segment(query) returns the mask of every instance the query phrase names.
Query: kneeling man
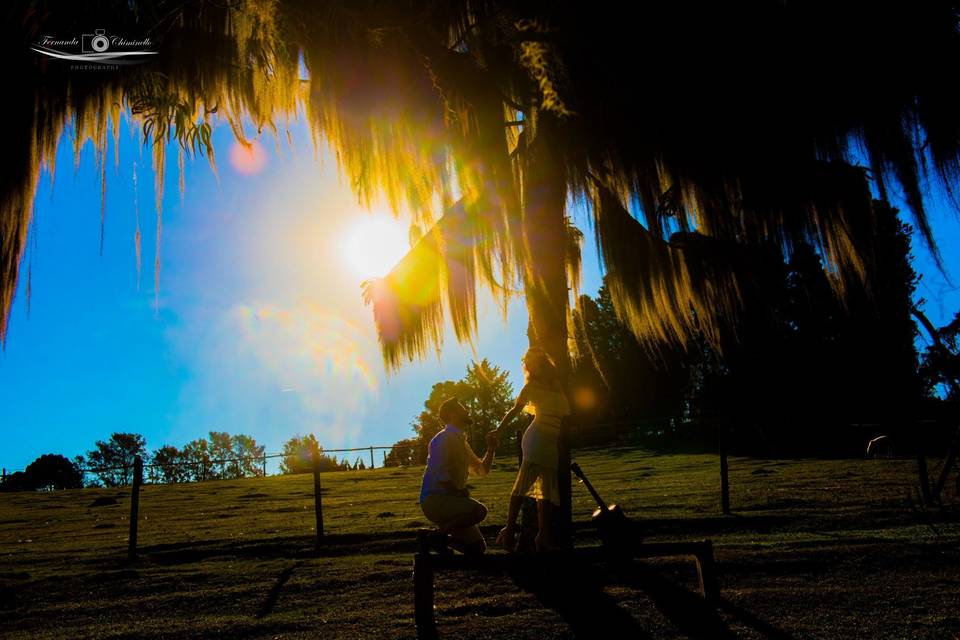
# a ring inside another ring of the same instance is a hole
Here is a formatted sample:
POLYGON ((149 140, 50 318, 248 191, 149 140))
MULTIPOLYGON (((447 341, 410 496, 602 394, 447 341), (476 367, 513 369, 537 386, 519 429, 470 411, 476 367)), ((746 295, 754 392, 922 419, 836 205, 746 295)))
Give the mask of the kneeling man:
POLYGON ((465 431, 473 422, 463 405, 454 399, 448 399, 440 406, 439 415, 445 426, 430 442, 426 468, 423 479, 420 496, 421 509, 426 517, 438 526, 435 542, 438 547, 444 548, 448 546, 467 554, 482 554, 486 547, 484 539, 477 525, 487 516, 487 509, 483 504, 469 497, 466 482, 469 472, 482 477, 488 474, 494 458, 497 440, 492 432, 486 435, 487 450, 482 461, 474 452, 468 443, 465 431))

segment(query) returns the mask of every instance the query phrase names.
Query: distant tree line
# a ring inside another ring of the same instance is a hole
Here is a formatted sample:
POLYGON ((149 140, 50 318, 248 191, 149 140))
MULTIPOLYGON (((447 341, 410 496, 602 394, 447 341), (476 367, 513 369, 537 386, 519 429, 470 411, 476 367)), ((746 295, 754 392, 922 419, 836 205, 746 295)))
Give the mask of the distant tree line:
MULTIPOLYGON (((90 451, 71 460, 60 454, 46 454, 39 457, 24 470, 7 476, 0 486, 1 491, 56 490, 94 486, 114 487, 131 485, 133 478, 135 457, 140 456, 145 466, 143 481, 153 483, 181 483, 263 476, 265 471, 265 450, 252 436, 211 431, 206 438, 196 439, 179 448, 167 444, 149 452, 145 437, 137 433, 115 432, 106 440, 98 440, 90 451)), ((312 472, 312 451, 318 450, 321 472, 366 469, 366 465, 361 458, 351 465, 346 459, 338 461, 336 457, 325 454, 314 435, 293 436, 284 444, 280 468, 282 474, 312 472)))

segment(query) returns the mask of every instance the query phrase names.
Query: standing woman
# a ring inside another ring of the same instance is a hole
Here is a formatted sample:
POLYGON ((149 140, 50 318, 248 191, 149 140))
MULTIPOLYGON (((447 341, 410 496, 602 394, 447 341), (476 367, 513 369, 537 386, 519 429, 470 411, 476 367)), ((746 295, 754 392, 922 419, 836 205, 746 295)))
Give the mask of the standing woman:
POLYGON ((569 403, 563 390, 555 364, 543 348, 531 347, 523 357, 525 384, 513 406, 502 419, 496 431, 498 436, 516 415, 523 411, 533 414, 534 419, 522 436, 522 462, 511 495, 506 526, 499 533, 497 543, 509 551, 516 549, 516 521, 525 496, 537 499, 539 532, 535 539, 537 551, 552 550, 556 548, 552 530, 552 508, 560 504, 559 488, 557 474, 559 463, 558 438, 562 418, 570 414, 569 403))

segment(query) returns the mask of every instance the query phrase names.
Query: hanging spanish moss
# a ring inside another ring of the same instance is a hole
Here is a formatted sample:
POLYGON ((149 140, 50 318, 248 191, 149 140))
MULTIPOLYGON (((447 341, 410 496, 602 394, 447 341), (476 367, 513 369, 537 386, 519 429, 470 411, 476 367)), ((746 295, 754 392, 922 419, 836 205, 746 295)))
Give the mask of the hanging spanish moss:
MULTIPOLYGON (((115 149, 122 116, 136 122, 152 155, 157 216, 154 285, 159 292, 163 193, 167 145, 176 145, 185 162, 204 154, 214 167, 211 127, 224 120, 243 144, 304 114, 316 145, 327 144, 361 204, 382 196, 397 210, 405 206, 425 233, 391 274, 367 287, 387 364, 396 365, 439 346, 448 315, 460 341, 476 334, 476 285, 488 286, 503 304, 521 286, 531 306, 550 305, 546 323, 560 323, 558 293, 576 284, 577 266, 559 196, 589 201, 617 312, 638 336, 650 343, 687 340, 695 334, 713 341, 738 313, 738 278, 727 256, 737 248, 773 243, 787 258, 798 243, 811 243, 824 256, 839 294, 860 282, 870 255, 871 187, 882 196, 893 189, 903 193, 918 229, 935 252, 922 195, 930 180, 952 189, 960 168, 960 97, 951 89, 952 67, 960 57, 956 9, 951 2, 705 4, 688 2, 627 3, 385 2, 291 0, 79 2, 49 10, 42 0, 23 0, 4 7, 4 48, 10 71, 8 151, 14 162, 0 185, 0 341, 5 334, 41 170, 52 171, 57 145, 67 130, 74 136, 75 153, 92 140, 101 168, 111 134, 115 149), (42 33, 71 33, 101 15, 119 31, 150 34, 159 40, 159 55, 149 64, 96 73, 74 73, 26 47, 42 33), (301 58, 310 78, 301 78, 301 58)), ((556 346, 565 326, 549 337, 556 346)))

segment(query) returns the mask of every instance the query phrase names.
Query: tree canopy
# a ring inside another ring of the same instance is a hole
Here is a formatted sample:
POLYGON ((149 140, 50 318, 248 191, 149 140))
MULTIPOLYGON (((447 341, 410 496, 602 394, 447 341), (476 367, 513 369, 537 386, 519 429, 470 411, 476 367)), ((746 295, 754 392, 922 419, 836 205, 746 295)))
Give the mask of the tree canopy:
MULTIPOLYGON (((877 220, 873 240, 878 258, 865 273, 870 291, 854 290, 843 301, 835 295, 821 256, 808 244, 798 245, 788 263, 775 250, 755 251, 749 258, 758 276, 742 292, 743 308, 736 332, 724 332, 721 352, 702 339, 686 347, 665 345, 655 352, 645 349, 617 317, 608 287, 602 286, 595 299, 583 295, 574 314, 573 338, 582 357, 575 365, 570 386, 578 425, 617 424, 617 428, 582 435, 592 441, 611 441, 624 436, 643 438, 652 444, 701 438, 715 446, 717 423, 726 424, 731 446, 758 453, 862 454, 864 429, 895 430, 919 413, 928 414, 915 343, 916 329, 911 316, 918 277, 911 267, 911 227, 899 221, 896 211, 881 201, 873 203, 877 220), (697 428, 702 418, 708 418, 708 429, 697 428)), ((926 353, 924 370, 932 381, 937 362, 949 362, 956 345, 949 326, 940 331, 943 349, 932 348, 926 353)))
POLYGON ((44 454, 29 464, 23 472, 16 472, 4 478, 4 482, 0 486, 0 491, 21 491, 70 489, 83 487, 83 476, 78 465, 59 454, 44 454))
MULTIPOLYGON (((567 240, 567 202, 583 202, 591 214, 616 313, 639 338, 650 343, 687 342, 696 334, 718 346, 723 325, 736 315, 747 272, 738 261, 741 247, 768 242, 787 258, 806 243, 824 257, 836 291, 862 286, 866 265, 875 259, 871 186, 883 197, 892 188, 902 192, 919 232, 935 248, 922 193, 929 180, 952 188, 960 167, 960 99, 949 72, 960 56, 956 6, 949 1, 872 3, 782 2, 522 3, 488 0, 314 3, 303 0, 173 1, 90 0, 61 5, 39 0, 18 0, 5 6, 3 45, 8 62, 11 171, 0 180, 0 339, 4 334, 27 238, 40 168, 53 166, 57 145, 68 126, 75 130, 75 151, 92 139, 106 186, 107 137, 117 137, 120 112, 129 110, 153 151, 159 228, 166 141, 178 142, 180 159, 199 154, 215 159, 208 128, 222 118, 242 141, 249 139, 243 123, 276 132, 302 111, 318 143, 329 145, 361 203, 383 195, 395 208, 408 205, 422 234, 409 255, 385 278, 367 287, 387 364, 423 355, 442 340, 445 317, 451 320, 458 340, 469 340, 476 332, 476 285, 485 284, 504 302, 521 283, 531 314, 531 338, 556 355, 566 349, 567 287, 575 282, 564 269, 578 264, 567 240), (151 34, 159 40, 159 55, 149 64, 81 75, 32 53, 27 45, 41 34, 71 34, 96 16, 120 31, 151 34)), ((154 262, 155 286, 159 287, 159 234, 154 262)))
POLYGON ((336 457, 325 454, 314 434, 307 434, 306 436, 294 435, 284 443, 283 452, 283 457, 280 464, 280 473, 287 474, 309 473, 313 471, 312 455, 316 450, 319 455, 320 471, 334 471, 349 468, 346 464, 345 460, 338 463, 336 457))
POLYGON ((146 457, 146 440, 141 434, 122 432, 114 432, 107 441, 97 440, 94 448, 86 454, 86 463, 91 467, 92 471, 105 486, 110 487, 124 486, 132 483, 134 470, 134 463, 137 456, 146 457))

